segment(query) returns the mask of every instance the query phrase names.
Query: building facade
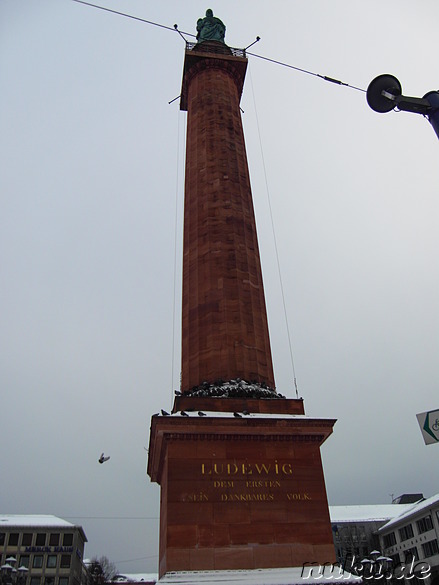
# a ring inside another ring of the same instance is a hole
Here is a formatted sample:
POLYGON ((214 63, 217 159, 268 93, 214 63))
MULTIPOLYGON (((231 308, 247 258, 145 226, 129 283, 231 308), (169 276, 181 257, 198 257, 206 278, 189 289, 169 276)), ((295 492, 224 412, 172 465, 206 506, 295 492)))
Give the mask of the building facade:
POLYGON ((337 560, 340 564, 351 563, 354 559, 358 561, 368 556, 371 551, 379 549, 380 545, 378 533, 379 529, 392 519, 411 509, 414 504, 395 504, 357 505, 335 506, 329 507, 335 549, 337 560))
POLYGON ((394 565, 414 563, 415 573, 418 566, 418 574, 424 566, 428 564, 430 577, 423 580, 427 583, 437 585, 439 580, 439 494, 411 505, 408 510, 390 520, 380 528, 378 532, 381 549, 386 556, 392 558, 394 565))
POLYGON ((70 523, 53 515, 0 515, 0 558, 2 581, 19 585, 78 585, 82 582, 84 549, 87 539, 82 527, 70 523))

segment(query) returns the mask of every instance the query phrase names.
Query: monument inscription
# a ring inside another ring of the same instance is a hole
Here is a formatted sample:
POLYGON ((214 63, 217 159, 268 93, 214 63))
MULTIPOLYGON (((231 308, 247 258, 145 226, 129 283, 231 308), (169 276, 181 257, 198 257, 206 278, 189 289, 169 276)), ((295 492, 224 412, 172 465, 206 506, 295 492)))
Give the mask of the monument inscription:
POLYGON ((185 482, 182 483, 178 500, 182 502, 194 503, 213 502, 240 502, 244 503, 255 502, 306 502, 313 499, 309 490, 300 489, 303 483, 297 480, 292 462, 275 460, 269 461, 239 461, 235 460, 207 461, 199 463, 198 478, 205 481, 196 481, 198 490, 194 490, 195 482, 191 482, 191 489, 187 492, 185 482))
POLYGON ((291 463, 280 463, 275 459, 273 463, 241 462, 225 462, 201 463, 201 471, 202 475, 240 475, 244 476, 257 475, 269 475, 270 473, 276 475, 292 475, 293 472, 291 463))

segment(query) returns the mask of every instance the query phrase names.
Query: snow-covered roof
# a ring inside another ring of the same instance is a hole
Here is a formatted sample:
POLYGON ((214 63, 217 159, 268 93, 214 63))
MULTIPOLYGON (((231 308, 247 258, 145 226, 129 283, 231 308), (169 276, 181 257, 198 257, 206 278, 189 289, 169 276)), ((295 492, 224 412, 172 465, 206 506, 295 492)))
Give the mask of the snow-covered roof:
POLYGON ((158 573, 136 573, 134 574, 118 574, 115 579, 113 579, 114 582, 119 583, 135 582, 138 583, 142 582, 149 583, 156 583, 158 580, 158 573))
POLYGON ((157 585, 198 585, 206 583, 213 585, 220 585, 226 583, 230 585, 310 585, 316 581, 328 583, 361 584, 361 578, 349 574, 336 566, 331 574, 327 567, 324 573, 318 571, 318 567, 314 567, 314 573, 307 572, 301 567, 267 569, 210 571, 186 571, 166 573, 157 583, 157 585))
POLYGON ((67 521, 53 515, 18 515, 0 514, 0 530, 2 526, 19 527, 48 527, 55 528, 53 527, 66 528, 74 528, 75 525, 67 521))
POLYGON ((408 505, 408 509, 402 514, 390 520, 383 526, 382 526, 380 530, 384 530, 390 527, 395 525, 404 520, 406 520, 411 516, 417 515, 419 513, 424 511, 427 512, 428 508, 439 503, 439 494, 435 495, 416 503, 408 505))
POLYGON ((374 504, 372 505, 357 505, 335 506, 329 506, 330 519, 332 523, 355 522, 387 521, 406 512, 412 508, 414 504, 374 504))

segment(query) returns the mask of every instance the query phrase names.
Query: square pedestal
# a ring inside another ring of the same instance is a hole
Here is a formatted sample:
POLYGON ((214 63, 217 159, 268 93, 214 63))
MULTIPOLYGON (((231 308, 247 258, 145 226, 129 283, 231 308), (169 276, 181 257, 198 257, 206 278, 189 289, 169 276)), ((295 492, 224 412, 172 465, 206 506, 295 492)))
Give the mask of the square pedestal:
POLYGON ((336 561, 319 447, 332 431, 334 420, 312 418, 299 414, 254 413, 238 417, 231 412, 205 412, 206 416, 199 416, 195 410, 184 417, 178 411, 170 416, 154 416, 152 420, 148 467, 148 475, 161 486, 159 576, 171 571, 188 571, 299 567, 308 562, 328 563, 336 561))

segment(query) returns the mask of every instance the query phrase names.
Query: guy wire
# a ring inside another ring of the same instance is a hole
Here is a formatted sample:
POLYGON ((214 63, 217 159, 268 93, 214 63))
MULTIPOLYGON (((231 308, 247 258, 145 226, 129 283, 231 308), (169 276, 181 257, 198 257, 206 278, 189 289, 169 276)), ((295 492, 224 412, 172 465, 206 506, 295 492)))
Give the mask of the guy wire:
POLYGON ((175 351, 175 340, 176 318, 176 284, 177 262, 177 236, 178 214, 178 204, 179 182, 179 169, 180 159, 179 155, 180 151, 180 112, 178 109, 177 116, 178 120, 177 125, 177 142, 176 165, 176 176, 175 199, 174 235, 174 252, 173 275, 173 306, 172 329, 172 341, 171 374, 171 404, 173 403, 174 391, 174 373, 175 351))
POLYGON ((329 82, 339 85, 351 88, 366 93, 366 90, 349 84, 329 76, 323 75, 295 66, 288 64, 284 62, 259 55, 253 53, 247 52, 246 54, 263 60, 295 70, 303 73, 317 77, 329 82))
POLYGON ((290 332, 288 322, 283 284, 280 265, 276 235, 272 210, 270 193, 269 188, 264 155, 261 136, 253 83, 250 66, 249 68, 249 76, 252 90, 252 94, 254 105, 257 129, 262 160, 262 164, 265 182, 268 203, 275 250, 281 293, 284 315, 287 333, 290 355, 292 369, 293 373, 296 398, 298 398, 298 392, 297 381, 294 362, 290 332))
POLYGON ((98 9, 135 20, 171 31, 185 34, 189 36, 195 37, 195 35, 181 31, 174 27, 167 26, 151 21, 138 17, 125 13, 111 9, 88 2, 81 0, 71 0, 74 2, 98 9))
MULTIPOLYGON (((366 92, 366 90, 349 84, 332 77, 326 75, 322 75, 299 67, 288 64, 284 62, 266 57, 246 51, 246 55, 248 55, 279 65, 307 74, 317 77, 329 82, 342 86, 348 87, 362 92, 366 92)), ((164 25, 125 13, 94 4, 83 0, 71 0, 74 2, 105 11, 145 23, 150 25, 159 27, 173 32, 177 32, 180 36, 186 35, 191 37, 196 38, 196 35, 179 30, 177 24, 172 27, 164 25)), ((256 41, 260 40, 259 36, 256 41)))

